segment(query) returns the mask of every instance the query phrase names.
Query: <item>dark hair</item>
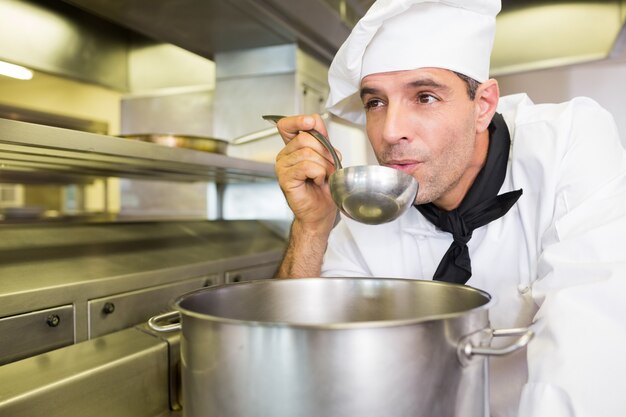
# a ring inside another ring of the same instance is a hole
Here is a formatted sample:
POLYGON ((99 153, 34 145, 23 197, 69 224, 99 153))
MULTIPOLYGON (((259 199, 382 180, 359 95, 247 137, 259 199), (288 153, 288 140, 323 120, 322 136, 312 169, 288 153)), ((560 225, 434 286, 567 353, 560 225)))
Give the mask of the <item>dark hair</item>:
POLYGON ((472 78, 460 73, 456 72, 453 72, 466 83, 468 96, 469 96, 470 100, 474 100, 476 95, 477 88, 480 86, 480 82, 472 78))

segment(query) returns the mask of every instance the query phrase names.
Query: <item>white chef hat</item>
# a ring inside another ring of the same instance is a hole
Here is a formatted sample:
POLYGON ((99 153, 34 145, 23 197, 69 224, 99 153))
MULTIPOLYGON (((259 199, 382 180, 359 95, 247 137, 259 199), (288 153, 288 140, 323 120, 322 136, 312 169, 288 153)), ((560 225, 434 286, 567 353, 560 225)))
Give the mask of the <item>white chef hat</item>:
POLYGON ((365 124, 365 115, 359 95, 360 81, 369 74, 429 67, 443 68, 458 72, 482 82, 488 79, 490 58, 495 32, 495 18, 501 7, 501 0, 377 0, 355 27, 336 55, 329 69, 330 94, 327 103, 328 110, 335 115, 359 124, 365 124))

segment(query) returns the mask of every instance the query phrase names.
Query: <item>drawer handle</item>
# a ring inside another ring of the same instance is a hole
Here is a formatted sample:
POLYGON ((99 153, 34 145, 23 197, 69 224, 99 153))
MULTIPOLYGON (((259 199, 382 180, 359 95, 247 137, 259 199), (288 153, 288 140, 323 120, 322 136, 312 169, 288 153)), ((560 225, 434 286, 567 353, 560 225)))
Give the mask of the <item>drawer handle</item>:
POLYGON ((50 314, 46 319, 46 324, 50 327, 57 327, 60 323, 61 319, 60 318, 57 314, 50 314))
POLYGON ((106 302, 108 303, 105 303, 102 310, 104 314, 112 314, 115 310, 115 304, 110 302, 106 302))

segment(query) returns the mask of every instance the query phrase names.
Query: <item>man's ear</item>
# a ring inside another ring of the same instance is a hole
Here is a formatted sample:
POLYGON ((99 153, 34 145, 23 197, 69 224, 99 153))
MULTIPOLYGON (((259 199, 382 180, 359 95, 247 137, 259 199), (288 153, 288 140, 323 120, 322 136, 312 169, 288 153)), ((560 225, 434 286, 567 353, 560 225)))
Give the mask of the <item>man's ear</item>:
POLYGON ((475 98, 476 110, 476 133, 481 133, 487 129, 496 111, 499 99, 499 87, 497 81, 494 79, 490 79, 480 84, 480 85, 477 89, 475 98))

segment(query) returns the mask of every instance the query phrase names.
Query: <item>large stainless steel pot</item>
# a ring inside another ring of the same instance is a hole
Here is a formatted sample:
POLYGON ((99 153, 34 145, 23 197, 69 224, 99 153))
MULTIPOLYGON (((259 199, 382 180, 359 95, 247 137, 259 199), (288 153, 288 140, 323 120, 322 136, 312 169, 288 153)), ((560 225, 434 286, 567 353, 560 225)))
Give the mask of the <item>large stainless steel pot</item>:
POLYGON ((487 363, 485 356, 506 354, 525 346, 533 334, 527 329, 491 330, 487 314, 491 298, 487 293, 465 286, 430 281, 372 278, 307 278, 300 279, 255 281, 203 289, 182 296, 173 303, 177 311, 152 318, 149 323, 155 330, 164 331, 182 328, 181 346, 183 411, 186 417, 368 417, 392 416, 467 417, 488 415, 487 392, 487 363), (520 335, 517 340, 502 349, 489 347, 491 336, 520 335), (181 322, 176 324, 159 324, 177 314, 181 314, 181 322))

